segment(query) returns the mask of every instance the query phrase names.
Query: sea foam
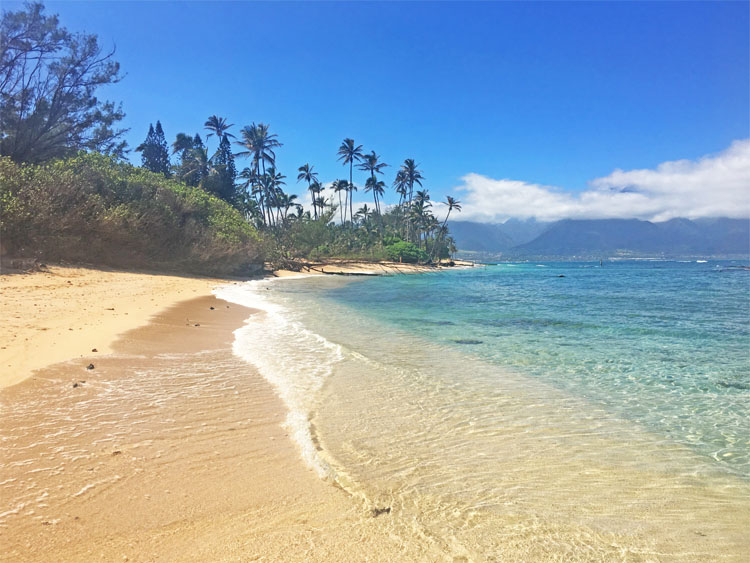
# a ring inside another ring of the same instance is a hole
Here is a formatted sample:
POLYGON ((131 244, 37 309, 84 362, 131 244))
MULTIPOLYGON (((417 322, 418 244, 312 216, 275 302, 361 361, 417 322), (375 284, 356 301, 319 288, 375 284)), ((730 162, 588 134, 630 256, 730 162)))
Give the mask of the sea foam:
POLYGON ((298 445, 305 462, 324 478, 333 478, 332 469, 318 454, 312 436, 309 418, 316 405, 318 393, 327 378, 333 371, 335 365, 343 359, 343 352, 341 347, 304 327, 296 312, 266 295, 272 284, 283 283, 292 283, 297 279, 310 276, 302 275, 288 278, 256 280, 218 288, 213 292, 218 298, 261 311, 250 316, 243 327, 234 332, 233 353, 256 367, 260 373, 274 388, 285 404, 288 410, 285 427, 298 445))

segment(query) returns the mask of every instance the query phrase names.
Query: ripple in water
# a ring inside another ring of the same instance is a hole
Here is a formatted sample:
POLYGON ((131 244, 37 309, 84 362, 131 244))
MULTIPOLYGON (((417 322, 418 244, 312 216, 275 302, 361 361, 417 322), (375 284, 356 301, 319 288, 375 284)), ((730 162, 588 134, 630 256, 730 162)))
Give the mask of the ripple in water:
MULTIPOLYGON (((723 380, 686 357, 685 337, 714 344, 738 328, 726 317, 715 328, 672 309, 662 297, 661 310, 638 310, 634 303, 661 299, 643 294, 659 280, 633 280, 644 273, 624 271, 624 279, 610 279, 612 299, 606 299, 599 279, 589 279, 540 298, 539 289, 551 280, 548 270, 517 266, 492 272, 476 271, 355 281, 326 278, 255 283, 224 297, 267 312, 238 332, 234 351, 256 364, 274 384, 292 413, 288 421, 308 463, 364 501, 367 508, 380 518, 392 518, 394 533, 419 539, 457 557, 520 556, 539 559, 651 558, 734 558, 750 549, 745 531, 750 525, 750 490, 743 476, 742 451, 747 451, 746 404, 716 393, 721 381, 744 381, 731 357, 746 331, 721 349, 702 350, 691 358, 722 356, 723 380), (629 300, 618 295, 617 288, 634 287, 629 300), (512 270, 515 280, 501 277, 512 270)), ((577 274, 557 265, 568 281, 577 274)))

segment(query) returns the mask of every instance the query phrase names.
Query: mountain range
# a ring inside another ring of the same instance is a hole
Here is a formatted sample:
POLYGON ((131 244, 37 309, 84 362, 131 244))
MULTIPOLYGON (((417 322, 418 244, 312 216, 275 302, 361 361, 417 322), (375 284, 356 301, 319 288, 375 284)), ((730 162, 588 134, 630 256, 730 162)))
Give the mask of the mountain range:
POLYGON ((530 257, 597 258, 609 256, 642 256, 665 257, 698 256, 750 256, 750 220, 723 218, 689 220, 682 217, 663 222, 653 222, 634 219, 620 219, 564 220, 546 223, 533 220, 510 219, 504 223, 489 224, 466 221, 451 221, 450 229, 460 253, 491 257, 517 258, 530 257))

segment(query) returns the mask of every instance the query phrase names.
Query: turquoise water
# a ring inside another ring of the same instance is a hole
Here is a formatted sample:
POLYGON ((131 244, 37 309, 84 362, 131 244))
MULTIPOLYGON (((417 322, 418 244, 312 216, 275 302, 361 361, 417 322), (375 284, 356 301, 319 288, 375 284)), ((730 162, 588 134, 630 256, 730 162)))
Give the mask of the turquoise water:
POLYGON ((554 561, 627 560, 744 561, 750 544, 750 272, 731 268, 731 263, 634 262, 509 264, 423 274, 368 278, 325 276, 264 280, 219 289, 218 296, 259 310, 235 333, 234 352, 257 367, 289 408, 285 425, 308 465, 362 503, 364 522, 374 514, 405 544, 416 544, 425 561, 446 560, 554 561))
MULTIPOLYGON (((733 262, 631 262, 595 263, 543 263, 508 264, 425 275, 387 277, 349 284, 327 291, 325 298, 341 303, 367 317, 500 366, 512 368, 566 390, 679 443, 685 444, 730 470, 750 477, 750 272, 732 268, 733 262)), ((472 373, 460 373, 457 377, 472 379, 472 373)))

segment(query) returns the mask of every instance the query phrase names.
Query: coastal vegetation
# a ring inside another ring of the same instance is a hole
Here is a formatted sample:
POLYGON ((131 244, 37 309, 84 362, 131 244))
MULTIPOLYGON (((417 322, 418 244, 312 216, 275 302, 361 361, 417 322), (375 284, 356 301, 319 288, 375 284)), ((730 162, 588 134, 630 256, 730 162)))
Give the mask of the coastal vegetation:
POLYGON ((45 16, 43 4, 35 3, 20 11, 3 13, 0 43, 0 157, 0 234, 4 251, 50 259, 78 260, 115 265, 158 265, 204 272, 242 273, 265 261, 276 267, 296 268, 305 261, 338 258, 429 263, 450 257, 456 249, 446 223, 452 211, 460 211, 460 202, 448 197, 443 221, 436 218, 424 175, 414 158, 405 158, 389 188, 384 178, 388 164, 375 152, 347 137, 333 153, 349 176, 323 183, 311 162, 298 166, 296 180, 309 196, 309 205, 303 205, 301 196, 288 191, 287 176, 276 168, 276 153, 283 145, 268 123, 252 123, 237 130, 224 116, 208 116, 200 132, 178 132, 170 145, 160 121, 150 125, 145 139, 135 150, 141 157, 140 168, 124 160, 128 150, 117 124, 125 117, 121 107, 97 98, 99 88, 122 80, 119 64, 113 60, 114 51, 103 53, 95 35, 74 34, 61 27, 56 16, 45 16), (398 204, 387 206, 384 198, 390 188, 398 195, 398 204), (361 192, 373 201, 355 208, 355 193, 361 192), (362 175, 363 184, 355 182, 355 170, 362 175))
POLYGON ((198 273, 242 274, 250 271, 262 260, 260 235, 236 209, 200 188, 189 186, 102 154, 81 152, 78 156, 37 164, 19 164, 6 157, 0 157, 0 226, 3 247, 17 255, 32 256, 49 261, 58 260, 108 265, 174 269, 198 273))

